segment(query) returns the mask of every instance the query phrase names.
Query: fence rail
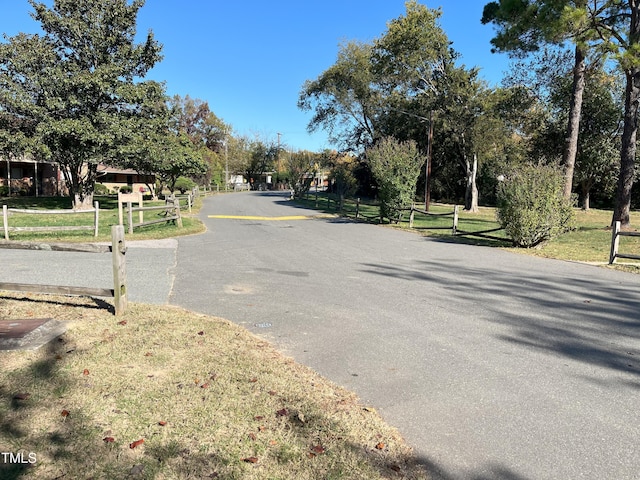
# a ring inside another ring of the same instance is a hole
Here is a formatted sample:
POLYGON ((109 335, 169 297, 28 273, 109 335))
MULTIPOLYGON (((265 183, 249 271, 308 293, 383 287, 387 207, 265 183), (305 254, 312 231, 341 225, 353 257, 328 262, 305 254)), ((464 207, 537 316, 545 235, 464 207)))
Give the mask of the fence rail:
POLYGON ((99 205, 97 201, 94 204, 94 209, 86 210, 44 210, 24 209, 8 208, 7 205, 3 205, 3 221, 4 239, 9 241, 9 232, 47 232, 70 231, 94 231, 94 237, 98 237, 99 219, 99 205), (45 215, 58 215, 81 214, 94 213, 93 225, 57 226, 38 226, 26 227, 28 226, 18 227, 9 225, 9 219, 11 215, 16 214, 45 215))
POLYGON ((621 228, 621 221, 617 221, 613 223, 612 234, 611 249, 610 253, 609 264, 614 264, 617 258, 640 260, 640 255, 635 255, 629 254, 619 253, 619 242, 621 236, 640 237, 640 232, 622 231, 621 228))
POLYGON ((437 227, 433 226, 425 227, 419 227, 422 228, 431 230, 434 229, 451 229, 453 234, 455 235, 458 227, 459 213, 457 204, 454 206, 454 210, 451 212, 438 213, 434 213, 419 209, 412 205, 410 209, 407 209, 410 211, 409 224, 409 228, 418 228, 414 226, 415 218, 415 214, 417 213, 428 216, 438 217, 451 216, 452 218, 452 227, 445 226, 437 227))
POLYGON ((179 201, 175 199, 165 205, 145 207, 132 207, 132 203, 128 201, 126 211, 127 211, 128 233, 131 234, 134 232, 134 228, 165 222, 174 221, 179 228, 183 227, 179 201), (155 211, 159 211, 161 210, 165 212, 162 218, 158 219, 143 221, 136 223, 133 222, 133 212, 155 211))
POLYGON ((80 252, 87 253, 112 253, 113 289, 81 286, 69 286, 0 282, 0 290, 21 291, 36 293, 64 295, 84 295, 102 297, 114 297, 115 314, 119 315, 125 312, 127 304, 126 269, 125 258, 126 248, 124 236, 124 227, 115 224, 112 228, 112 245, 86 244, 40 243, 30 242, 0 241, 0 248, 9 249, 20 249, 46 251, 80 252))

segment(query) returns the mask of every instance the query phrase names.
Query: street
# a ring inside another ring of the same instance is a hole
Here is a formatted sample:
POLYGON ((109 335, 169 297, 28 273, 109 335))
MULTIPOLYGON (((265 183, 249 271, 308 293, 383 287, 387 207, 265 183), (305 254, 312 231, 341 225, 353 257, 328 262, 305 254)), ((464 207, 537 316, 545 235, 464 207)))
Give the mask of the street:
POLYGON ((311 218, 318 213, 296 207, 283 193, 249 192, 207 198, 201 216, 208 233, 179 239, 174 283, 169 303, 232 320, 274 343, 282 352, 359 395, 363 403, 375 407, 387 421, 398 428, 436 479, 633 479, 640 470, 640 417, 637 399, 640 388, 640 279, 634 275, 592 266, 520 255, 491 248, 452 243, 405 232, 333 218, 311 218))

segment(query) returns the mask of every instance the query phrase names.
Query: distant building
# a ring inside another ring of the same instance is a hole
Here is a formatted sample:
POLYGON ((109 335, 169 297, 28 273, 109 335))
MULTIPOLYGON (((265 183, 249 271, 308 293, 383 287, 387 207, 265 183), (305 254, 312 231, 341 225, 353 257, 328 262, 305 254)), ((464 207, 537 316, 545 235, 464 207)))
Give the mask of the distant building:
MULTIPOLYGON (((24 157, 8 159, 0 158, 0 196, 12 195, 31 196, 65 196, 69 194, 64 177, 57 162, 40 161, 24 156, 24 157)), ((156 175, 142 175, 134 170, 113 168, 100 164, 98 168, 96 182, 102 184, 114 193, 124 186, 130 187, 132 191, 147 193, 155 187, 156 175)))
POLYGON ((155 189, 156 175, 143 175, 132 169, 118 169, 101 164, 98 166, 96 182, 103 185, 113 192, 119 191, 121 187, 126 186, 130 187, 132 192, 154 193, 150 189, 155 189))
POLYGON ((46 196, 66 195, 68 192, 60 170, 58 165, 52 162, 38 161, 28 157, 21 157, 17 159, 0 159, 0 189, 3 195, 46 196))

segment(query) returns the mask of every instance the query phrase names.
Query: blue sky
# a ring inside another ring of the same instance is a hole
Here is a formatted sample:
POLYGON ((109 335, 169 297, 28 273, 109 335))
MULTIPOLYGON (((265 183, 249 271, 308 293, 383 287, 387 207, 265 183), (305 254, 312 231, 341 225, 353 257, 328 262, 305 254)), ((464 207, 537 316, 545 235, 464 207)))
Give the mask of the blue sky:
MULTIPOLYGON (((279 131, 283 144, 293 149, 319 150, 331 147, 323 131, 310 135, 305 130, 311 114, 297 109, 297 99, 304 81, 314 79, 335 62, 339 44, 349 40, 371 41, 385 31, 387 22, 405 13, 404 0, 275 0, 270 2, 259 0, 147 0, 138 17, 138 32, 143 35, 150 29, 163 45, 164 60, 151 71, 149 78, 165 82, 168 95, 178 94, 207 101, 212 111, 233 127, 236 134, 258 135, 265 140, 275 140, 279 131)), ((488 0, 421 0, 428 8, 442 8, 441 25, 458 52, 462 55, 461 64, 481 67, 481 76, 492 85, 498 85, 509 64, 507 56, 490 53, 493 28, 480 23, 483 7, 488 0)), ((3 0, 0 31, 10 36, 19 32, 36 33, 39 25, 29 16, 31 8, 26 0, 3 0)))

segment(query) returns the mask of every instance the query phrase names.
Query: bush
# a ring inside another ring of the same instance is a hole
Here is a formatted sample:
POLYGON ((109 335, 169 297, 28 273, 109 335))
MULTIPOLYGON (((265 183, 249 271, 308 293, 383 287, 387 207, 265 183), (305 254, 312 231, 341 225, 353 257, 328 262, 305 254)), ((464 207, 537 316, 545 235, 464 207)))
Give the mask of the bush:
POLYGON ((94 193, 97 195, 108 195, 111 193, 109 188, 104 185, 100 183, 96 183, 94 186, 94 193))
POLYGON ((132 186, 128 185, 124 185, 119 188, 119 191, 124 194, 127 194, 132 193, 132 186))
POLYGON ((540 166, 524 165, 508 174, 498 187, 498 199, 497 220, 517 247, 530 248, 570 230, 574 228, 574 214, 571 202, 565 200, 562 195, 563 187, 563 176, 561 172, 551 166, 540 166))
POLYGON ((382 140, 377 144, 367 150, 366 156, 371 168, 372 173, 379 187, 378 194, 381 202, 380 209, 381 218, 385 217, 396 222, 401 218, 402 209, 410 207, 414 200, 417 181, 424 159, 420 154, 415 141, 399 142, 393 138, 389 137, 382 140))
POLYGON ((174 187, 176 189, 182 194, 184 194, 188 191, 191 191, 196 185, 194 181, 189 178, 180 176, 182 177, 177 177, 174 187))

